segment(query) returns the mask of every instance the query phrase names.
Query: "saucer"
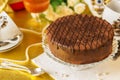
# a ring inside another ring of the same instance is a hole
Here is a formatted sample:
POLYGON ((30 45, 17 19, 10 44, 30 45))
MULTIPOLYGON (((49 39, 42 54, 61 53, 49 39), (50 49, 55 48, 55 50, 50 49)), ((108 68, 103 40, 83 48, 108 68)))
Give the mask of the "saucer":
POLYGON ((22 33, 16 36, 17 37, 18 37, 16 41, 12 42, 8 42, 6 45, 0 46, 0 52, 5 52, 10 50, 18 46, 21 42, 23 38, 23 34, 22 33))

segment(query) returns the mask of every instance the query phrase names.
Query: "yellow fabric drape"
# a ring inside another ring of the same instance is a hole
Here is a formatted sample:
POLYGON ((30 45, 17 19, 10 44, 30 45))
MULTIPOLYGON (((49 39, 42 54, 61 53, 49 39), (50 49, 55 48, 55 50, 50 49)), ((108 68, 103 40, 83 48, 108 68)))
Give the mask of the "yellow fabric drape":
POLYGON ((3 11, 9 12, 13 12, 13 11, 9 5, 8 4, 9 0, 0 0, 0 12, 3 11))

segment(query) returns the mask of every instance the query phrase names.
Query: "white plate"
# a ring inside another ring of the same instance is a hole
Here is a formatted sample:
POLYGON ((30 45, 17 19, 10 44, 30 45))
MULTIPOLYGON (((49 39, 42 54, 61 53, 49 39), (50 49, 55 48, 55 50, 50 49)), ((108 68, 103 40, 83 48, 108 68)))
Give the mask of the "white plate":
POLYGON ((33 60, 34 63, 41 67, 56 80, 120 80, 120 58, 115 61, 110 60, 108 61, 95 66, 96 67, 94 67, 84 70, 81 71, 75 70, 74 69, 70 67, 59 63, 55 61, 49 57, 44 53, 42 54, 36 58, 34 59, 33 60))

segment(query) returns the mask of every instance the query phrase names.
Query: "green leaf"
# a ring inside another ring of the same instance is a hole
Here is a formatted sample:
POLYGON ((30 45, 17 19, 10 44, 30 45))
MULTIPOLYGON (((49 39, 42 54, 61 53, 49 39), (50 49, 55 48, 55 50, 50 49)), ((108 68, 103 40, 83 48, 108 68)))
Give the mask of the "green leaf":
POLYGON ((66 3, 67 3, 67 0, 51 0, 50 3, 52 6, 55 12, 57 7, 57 6, 61 5, 63 2, 66 3))
POLYGON ((84 0, 80 0, 80 2, 84 2, 84 0))

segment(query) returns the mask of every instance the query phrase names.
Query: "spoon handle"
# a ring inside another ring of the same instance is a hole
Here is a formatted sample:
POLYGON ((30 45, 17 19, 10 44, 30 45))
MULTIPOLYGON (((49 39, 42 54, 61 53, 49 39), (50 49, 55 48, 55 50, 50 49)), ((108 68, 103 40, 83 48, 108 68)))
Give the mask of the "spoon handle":
POLYGON ((27 67, 16 64, 12 63, 13 62, 4 61, 2 63, 1 61, 0 68, 6 69, 19 70, 24 71, 30 73, 32 72, 27 68, 27 67))

